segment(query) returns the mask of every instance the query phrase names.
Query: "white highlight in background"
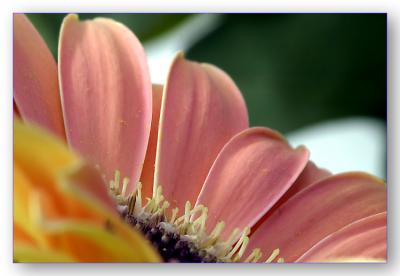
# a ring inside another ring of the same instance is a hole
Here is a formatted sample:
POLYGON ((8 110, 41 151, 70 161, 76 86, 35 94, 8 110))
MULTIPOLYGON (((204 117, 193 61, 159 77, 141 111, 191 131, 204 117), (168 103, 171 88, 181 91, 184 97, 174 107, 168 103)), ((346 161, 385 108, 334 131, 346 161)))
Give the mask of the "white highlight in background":
POLYGON ((333 173, 337 173, 349 171, 365 171, 380 177, 386 179, 385 159, 386 153, 386 127, 384 121, 368 118, 349 118, 345 119, 323 122, 293 132, 287 135, 288 140, 293 146, 304 145, 311 151, 310 159, 316 163, 319 167, 325 168, 333 173))
MULTIPOLYGON (((386 179, 386 166, 385 162, 386 150, 386 131, 385 122, 379 120, 367 118, 349 118, 338 120, 322 122, 293 132, 288 134, 288 140, 293 146, 304 145, 311 151, 310 159, 316 163, 319 167, 325 168, 333 173, 337 173, 349 171, 365 171, 380 177, 386 179)), ((184 51, 188 49, 194 44, 216 28, 217 28, 223 15, 217 14, 197 14, 185 21, 170 31, 148 42, 144 45, 149 64, 152 83, 165 84, 170 65, 177 51, 184 51)))
POLYGON ((197 15, 194 15, 170 31, 161 35, 158 37, 144 44, 144 45, 148 60, 152 83, 164 84, 169 70, 170 65, 175 55, 179 51, 185 51, 198 41, 217 27, 220 21, 222 15, 216 14, 201 14, 197 15))

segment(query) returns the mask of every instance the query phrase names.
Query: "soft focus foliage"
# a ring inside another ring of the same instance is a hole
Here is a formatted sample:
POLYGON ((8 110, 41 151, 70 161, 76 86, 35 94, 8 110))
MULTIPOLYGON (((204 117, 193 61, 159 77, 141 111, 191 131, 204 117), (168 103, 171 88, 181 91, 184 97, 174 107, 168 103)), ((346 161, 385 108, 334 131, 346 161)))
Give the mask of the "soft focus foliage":
MULTIPOLYGON (((98 17, 105 17, 112 18, 121 23, 122 23, 134 31, 141 41, 145 41, 155 37, 172 28, 186 19, 191 16, 188 14, 110 14, 91 13, 89 14, 79 14, 79 18, 82 20, 98 17)), ((42 35, 54 55, 57 56, 57 46, 60 27, 63 19, 67 14, 63 13, 53 14, 27 14, 29 18, 42 35)))
POLYGON ((251 125, 266 125, 284 132, 290 131, 299 127, 327 119, 356 115, 375 116, 386 119, 386 14, 268 14, 266 15, 227 15, 223 24, 211 34, 195 45, 187 54, 190 59, 199 59, 218 65, 228 72, 238 85, 245 97, 250 114, 251 125))

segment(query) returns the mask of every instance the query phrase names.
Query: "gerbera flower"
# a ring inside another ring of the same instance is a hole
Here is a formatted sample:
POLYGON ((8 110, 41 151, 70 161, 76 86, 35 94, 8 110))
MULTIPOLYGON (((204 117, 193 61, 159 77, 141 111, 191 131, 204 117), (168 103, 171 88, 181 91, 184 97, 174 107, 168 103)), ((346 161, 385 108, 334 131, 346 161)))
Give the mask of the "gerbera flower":
POLYGON ((123 25, 108 19, 97 19, 80 22, 76 15, 67 15, 61 27, 58 58, 58 68, 45 43, 26 17, 19 14, 14 16, 14 96, 16 112, 25 122, 39 125, 57 137, 50 137, 43 132, 15 123, 15 190, 15 202, 18 212, 14 214, 16 255, 18 261, 41 260, 59 260, 104 261, 160 261, 150 242, 164 261, 202 262, 261 261, 326 261, 350 259, 386 260, 386 188, 382 181, 368 174, 358 172, 333 175, 313 164, 305 147, 293 149, 279 132, 266 128, 249 128, 246 105, 237 87, 226 73, 212 65, 187 61, 180 52, 173 60, 165 86, 151 85, 144 50, 134 34, 123 25), (62 146, 63 141, 101 172, 103 181, 74 153, 62 146), (109 196, 102 184, 109 183, 109 196))

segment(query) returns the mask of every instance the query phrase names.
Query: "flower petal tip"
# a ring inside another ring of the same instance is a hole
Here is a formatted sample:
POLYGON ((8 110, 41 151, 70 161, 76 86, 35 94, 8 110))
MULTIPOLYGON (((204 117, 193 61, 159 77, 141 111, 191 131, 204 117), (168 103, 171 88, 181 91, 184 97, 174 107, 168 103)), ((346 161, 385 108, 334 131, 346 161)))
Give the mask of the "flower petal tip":
POLYGON ((176 53, 175 58, 178 59, 185 59, 185 53, 181 50, 180 50, 176 53))
POLYGON ((131 184, 127 187, 127 192, 133 191, 140 176, 149 137, 152 110, 151 109, 152 102, 151 83, 146 58, 143 47, 137 38, 126 26, 109 19, 100 18, 78 22, 77 16, 69 15, 64 21, 60 35, 59 50, 59 75, 67 138, 68 143, 85 157, 103 170, 107 180, 111 180, 116 170, 120 170, 123 177, 128 177, 131 184))
POLYGON ((166 197, 174 205, 182 209, 187 199, 194 204, 210 168, 217 155, 224 145, 236 134, 248 127, 248 120, 247 109, 241 93, 231 78, 223 70, 206 68, 200 64, 184 59, 183 52, 179 52, 175 57, 170 68, 162 102, 157 150, 155 177, 155 185, 163 184, 163 190, 166 197))

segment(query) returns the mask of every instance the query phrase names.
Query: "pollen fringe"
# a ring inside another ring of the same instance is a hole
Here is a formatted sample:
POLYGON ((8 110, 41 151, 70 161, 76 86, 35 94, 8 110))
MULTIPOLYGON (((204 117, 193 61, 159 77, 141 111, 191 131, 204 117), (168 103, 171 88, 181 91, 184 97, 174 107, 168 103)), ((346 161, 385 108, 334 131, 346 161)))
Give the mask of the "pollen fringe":
MULTIPOLYGON (((143 203, 142 192, 142 183, 138 183, 135 191, 126 195, 126 191, 129 179, 125 177, 122 181, 122 187, 120 190, 121 180, 120 172, 117 170, 114 177, 109 183, 110 194, 114 197, 120 210, 128 215, 145 220, 153 222, 155 221, 168 232, 173 232, 179 234, 183 240, 191 241, 199 248, 216 257, 219 262, 240 262, 246 250, 249 241, 250 227, 245 227, 241 232, 239 228, 234 229, 228 239, 223 241, 221 239, 221 234, 225 226, 223 221, 218 222, 210 234, 206 234, 206 223, 208 216, 208 208, 202 205, 197 205, 193 207, 189 201, 186 202, 183 215, 177 218, 180 209, 176 208, 172 209, 167 217, 167 211, 171 204, 164 198, 162 191, 162 186, 158 185, 155 189, 151 198, 146 198, 146 204, 143 203)), ((256 247, 243 262, 257 262, 261 259, 263 255, 260 249, 256 247)), ((280 252, 279 249, 275 249, 264 262, 269 263, 275 261, 279 263, 284 262, 283 258, 277 258, 280 252)))

